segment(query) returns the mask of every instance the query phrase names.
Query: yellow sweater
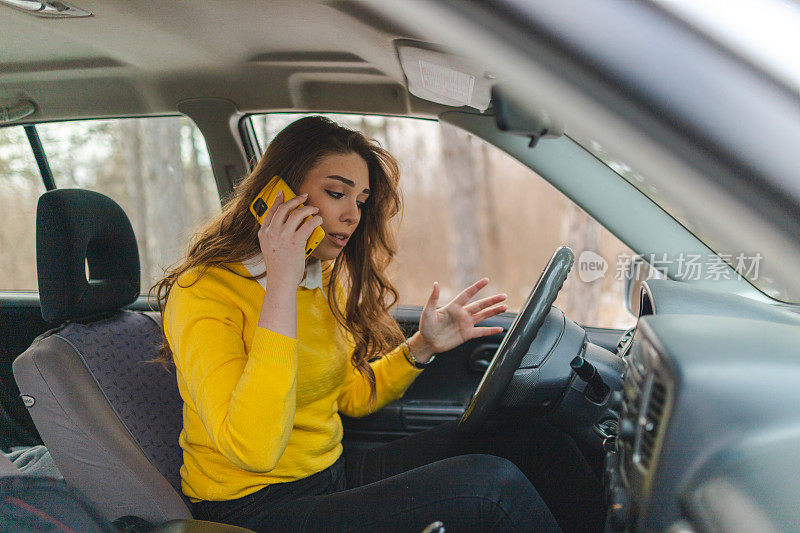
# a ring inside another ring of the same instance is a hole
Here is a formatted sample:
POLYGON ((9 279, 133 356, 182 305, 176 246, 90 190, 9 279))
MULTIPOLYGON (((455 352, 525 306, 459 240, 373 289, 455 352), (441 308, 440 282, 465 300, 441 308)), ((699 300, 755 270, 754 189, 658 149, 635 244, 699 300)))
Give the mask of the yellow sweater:
POLYGON ((333 318, 325 294, 331 270, 329 263, 323 271, 323 288, 297 287, 297 340, 257 326, 265 289, 256 281, 245 279, 248 273, 241 263, 229 265, 236 273, 220 268, 211 268, 197 280, 197 271, 186 272, 171 290, 164 314, 165 333, 174 355, 179 390, 183 400, 183 428, 179 439, 184 461, 181 470, 183 492, 193 501, 236 499, 269 485, 304 478, 331 466, 341 454, 342 424, 338 412, 355 417, 363 416, 401 397, 419 372, 406 361, 402 345, 371 364, 377 380, 377 403, 373 409, 368 409, 369 385, 349 362, 354 343, 333 318))

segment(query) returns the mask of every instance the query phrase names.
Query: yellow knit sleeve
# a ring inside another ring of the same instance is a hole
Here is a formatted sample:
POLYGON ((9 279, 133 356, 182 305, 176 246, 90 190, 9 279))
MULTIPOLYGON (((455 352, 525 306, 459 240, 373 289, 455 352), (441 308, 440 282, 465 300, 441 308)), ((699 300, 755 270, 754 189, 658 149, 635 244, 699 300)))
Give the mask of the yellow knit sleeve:
MULTIPOLYGON (((227 296, 232 290, 209 274, 186 288, 174 284, 165 311, 165 332, 173 352, 177 370, 185 385, 184 400, 197 412, 206 432, 217 449, 230 461, 242 469, 253 472, 267 472, 274 468, 286 448, 293 425, 296 398, 297 340, 257 327, 248 353, 243 338, 243 313, 227 296)), ((197 431, 202 428, 184 428, 197 431)))
POLYGON ((355 417, 361 417, 375 412, 391 402, 401 398, 407 389, 422 370, 415 368, 409 363, 404 354, 405 347, 401 345, 389 353, 370 363, 376 378, 376 385, 377 401, 373 406, 369 405, 370 388, 368 382, 349 361, 345 379, 338 401, 339 411, 348 416, 355 417))

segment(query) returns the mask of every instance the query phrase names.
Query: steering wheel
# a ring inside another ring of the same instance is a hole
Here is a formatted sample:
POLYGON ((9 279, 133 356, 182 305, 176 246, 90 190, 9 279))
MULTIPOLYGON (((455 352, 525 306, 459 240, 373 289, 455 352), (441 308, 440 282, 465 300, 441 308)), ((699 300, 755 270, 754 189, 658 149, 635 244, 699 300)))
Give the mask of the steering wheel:
POLYGON ((498 348, 459 422, 458 430, 462 432, 474 432, 484 423, 489 413, 495 406, 504 392, 546 318, 574 262, 574 254, 569 247, 559 247, 553 255, 527 299, 523 307, 498 348))

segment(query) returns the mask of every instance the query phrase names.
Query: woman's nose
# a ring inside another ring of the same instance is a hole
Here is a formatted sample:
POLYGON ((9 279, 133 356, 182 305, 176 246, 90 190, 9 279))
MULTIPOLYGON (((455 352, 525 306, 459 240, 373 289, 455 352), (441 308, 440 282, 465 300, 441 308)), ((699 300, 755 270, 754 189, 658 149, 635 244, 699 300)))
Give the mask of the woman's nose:
POLYGON ((354 203, 349 204, 342 214, 341 218, 343 222, 348 222, 352 224, 357 224, 360 219, 360 211, 356 202, 352 202, 354 203))

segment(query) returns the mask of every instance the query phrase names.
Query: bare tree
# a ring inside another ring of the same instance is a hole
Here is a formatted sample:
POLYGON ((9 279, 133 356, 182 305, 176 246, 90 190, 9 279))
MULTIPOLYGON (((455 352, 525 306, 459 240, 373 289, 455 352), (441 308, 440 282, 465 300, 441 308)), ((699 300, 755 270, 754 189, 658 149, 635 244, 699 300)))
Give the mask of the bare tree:
POLYGON ((44 190, 43 184, 23 131, 22 127, 0 128, 0 145, 3 149, 0 153, 0 181, 2 185, 0 197, 0 211, 3 223, 0 227, 0 290, 36 289, 37 283, 35 264, 35 222, 37 198, 44 190))
POLYGON ((488 269, 496 275, 502 273, 502 268, 505 263, 500 260, 500 233, 498 223, 498 217, 496 201, 492 180, 496 178, 493 169, 491 154, 488 143, 480 143, 481 165, 481 170, 479 174, 480 188, 480 195, 482 206, 482 224, 485 230, 482 242, 482 256, 486 259, 488 269))
POLYGON ((149 237, 147 230, 148 216, 148 197, 146 193, 147 187, 143 172, 142 128, 139 120, 126 120, 119 123, 121 137, 126 140, 124 144, 127 166, 127 173, 125 197, 127 205, 126 211, 131 221, 138 245, 142 278, 142 289, 145 289, 147 273, 152 271, 150 254, 149 237))
POLYGON ((147 215, 148 255, 157 265, 151 265, 150 273, 153 266, 165 267, 171 264, 180 257, 189 239, 188 231, 191 227, 186 195, 184 170, 180 155, 180 123, 172 117, 139 121, 142 145, 141 166, 145 189, 147 215))
MULTIPOLYGON (((477 279, 480 265, 480 252, 478 235, 476 191, 477 186, 469 136, 452 126, 442 123, 441 131, 443 155, 442 159, 449 193, 446 205, 441 207, 448 210, 450 217, 450 238, 448 242, 441 243, 443 251, 449 249, 451 271, 453 283, 456 288, 461 288, 477 279)), ((441 230, 436 232, 444 238, 448 234, 441 230)))
POLYGON ((203 169, 200 163, 200 151, 196 132, 192 127, 181 126, 182 139, 188 144, 188 161, 184 161, 184 167, 186 178, 185 184, 186 186, 188 206, 191 213, 191 222, 193 226, 203 222, 205 217, 213 211, 211 207, 209 196, 204 189, 203 178, 204 180, 203 169))

